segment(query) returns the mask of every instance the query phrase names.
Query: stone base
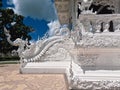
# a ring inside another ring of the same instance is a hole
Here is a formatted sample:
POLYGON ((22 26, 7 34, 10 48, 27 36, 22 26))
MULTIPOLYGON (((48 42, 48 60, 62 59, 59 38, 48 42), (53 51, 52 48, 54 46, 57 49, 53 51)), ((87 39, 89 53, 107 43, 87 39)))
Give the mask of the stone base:
POLYGON ((69 87, 70 89, 87 90, 120 90, 120 58, 119 60, 120 54, 120 48, 88 48, 84 49, 80 48, 73 52, 72 52, 74 56, 74 53, 78 53, 77 54, 74 59, 72 63, 71 64, 70 60, 66 61, 53 61, 39 62, 35 62, 27 63, 24 68, 20 68, 21 73, 25 73, 36 74, 40 73, 41 74, 64 74, 67 82, 69 83, 69 87))
MULTIPOLYGON (((99 67, 89 67, 89 70, 85 71, 84 72, 83 68, 74 63, 72 64, 72 68, 74 76, 71 81, 70 74, 70 61, 66 61, 54 62, 53 61, 51 62, 33 63, 28 63, 25 67, 20 69, 21 71, 21 73, 28 74, 39 74, 37 73, 42 74, 64 74, 66 79, 66 82, 69 83, 69 87, 70 89, 81 90, 97 90, 95 89, 102 90, 117 90, 115 89, 119 90, 120 88, 120 70, 105 70, 101 69, 101 70, 96 69, 95 71, 95 68, 101 68, 99 67)), ((118 68, 120 67, 115 67, 118 68)), ((104 66, 103 68, 105 68, 104 66)))
POLYGON ((68 71, 66 70, 69 69, 70 63, 69 61, 65 61, 61 62, 57 61, 52 61, 48 62, 41 62, 37 63, 35 62, 31 62, 26 64, 25 67, 21 68, 20 67, 20 72, 24 74, 30 74, 28 73, 33 74, 39 74, 37 73, 44 74, 62 74, 60 73, 64 74, 68 71))
POLYGON ((76 89, 85 90, 120 90, 120 49, 118 48, 90 48, 80 49, 79 47, 78 52, 77 59, 75 61, 72 66, 72 70, 73 76, 71 80, 71 87, 76 90, 76 89))
POLYGON ((70 61, 51 61, 47 62, 41 62, 37 63, 35 62, 31 62, 26 64, 25 67, 21 68, 20 69, 20 73, 25 74, 64 74, 65 79, 66 83, 66 85, 70 85, 68 84, 69 82, 69 75, 70 61))
MULTIPOLYGON (((75 90, 120 90, 120 70, 102 70, 104 69, 99 70, 95 69, 97 70, 94 69, 93 71, 93 69, 85 71, 81 68, 83 67, 78 66, 77 64, 73 63, 72 74, 73 72, 73 77, 69 79, 71 79, 71 83, 69 84, 72 89, 75 90)), ((91 67, 94 68, 99 68, 97 67, 91 67)))

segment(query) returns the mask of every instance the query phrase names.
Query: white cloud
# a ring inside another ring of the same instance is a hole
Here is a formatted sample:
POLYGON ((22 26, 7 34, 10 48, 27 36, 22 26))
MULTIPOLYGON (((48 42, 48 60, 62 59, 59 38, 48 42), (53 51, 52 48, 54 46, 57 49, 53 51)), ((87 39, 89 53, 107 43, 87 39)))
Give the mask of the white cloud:
MULTIPOLYGON (((29 16, 33 18, 44 19, 48 21, 56 20, 57 18, 57 16, 54 3, 53 4, 51 0, 13 0, 13 4, 15 5, 15 8, 12 9, 18 14, 25 16, 29 16)), ((10 1, 12 0, 8 0, 10 1)))
POLYGON ((61 26, 59 21, 57 20, 55 21, 51 21, 51 22, 47 24, 49 28, 49 35, 52 36, 53 36, 56 30, 57 32, 60 28, 60 26, 61 26))

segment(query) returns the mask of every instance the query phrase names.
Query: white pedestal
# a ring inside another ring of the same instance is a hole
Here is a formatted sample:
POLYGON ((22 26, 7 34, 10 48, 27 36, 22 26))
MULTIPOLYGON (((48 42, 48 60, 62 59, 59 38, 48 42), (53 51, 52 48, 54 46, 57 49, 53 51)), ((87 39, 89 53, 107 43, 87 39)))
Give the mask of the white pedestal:
MULTIPOLYGON (((36 74, 40 73, 41 74, 64 74, 66 78, 66 80, 69 84, 69 87, 76 90, 76 89, 81 90, 120 90, 120 55, 120 49, 118 48, 96 48, 80 49, 80 47, 77 51, 77 52, 79 51, 76 58, 73 59, 75 59, 72 64, 73 78, 69 76, 72 75, 71 71, 70 73, 71 64, 70 60, 66 61, 56 61, 38 62, 37 63, 35 62, 27 63, 26 66, 20 69, 21 73, 25 73, 36 74)), ((75 50, 74 53, 76 53, 75 50)))
POLYGON ((49 62, 41 62, 37 63, 35 62, 27 63, 25 67, 21 68, 20 69, 21 73, 22 73, 25 74, 23 73, 29 74, 27 73, 34 74, 39 74, 37 73, 44 74, 65 74, 67 70, 68 68, 69 70, 70 62, 68 61, 62 61, 64 62, 58 61, 51 61, 49 62))

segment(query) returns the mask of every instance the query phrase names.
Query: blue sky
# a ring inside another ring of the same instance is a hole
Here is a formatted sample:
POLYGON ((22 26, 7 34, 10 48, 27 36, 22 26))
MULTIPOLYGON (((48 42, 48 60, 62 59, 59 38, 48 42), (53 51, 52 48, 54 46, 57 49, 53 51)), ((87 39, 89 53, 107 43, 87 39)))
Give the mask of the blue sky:
POLYGON ((8 8, 12 8, 14 11, 16 13, 20 15, 21 15, 25 16, 24 23, 29 26, 32 26, 34 28, 35 32, 31 33, 31 35, 33 39, 33 40, 37 40, 39 38, 37 37, 42 37, 45 33, 49 29, 47 25, 50 21, 53 21, 58 19, 54 3, 54 0, 2 0, 3 4, 3 7, 8 8))

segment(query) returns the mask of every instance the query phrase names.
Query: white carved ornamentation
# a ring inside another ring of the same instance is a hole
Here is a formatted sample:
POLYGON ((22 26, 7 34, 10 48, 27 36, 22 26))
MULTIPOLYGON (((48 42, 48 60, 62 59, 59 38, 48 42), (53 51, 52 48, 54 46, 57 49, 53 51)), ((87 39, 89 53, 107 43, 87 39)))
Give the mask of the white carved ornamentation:
POLYGON ((120 38, 118 33, 112 32, 114 33, 110 32, 112 33, 108 32, 109 33, 105 32, 107 33, 98 33, 91 35, 93 34, 88 33, 87 32, 85 36, 85 33, 83 36, 82 34, 82 39, 80 43, 79 44, 80 47, 87 47, 85 48, 90 47, 98 47, 101 48, 99 47, 105 48, 106 47, 107 48, 114 47, 118 48, 116 47, 120 47, 120 38))
POLYGON ((120 24, 118 24, 115 28, 115 32, 120 32, 120 24))
POLYGON ((109 27, 111 26, 107 23, 106 25, 105 23, 104 30, 103 32, 109 32, 109 27))
MULTIPOLYGON (((76 67, 77 63, 76 65, 72 62, 71 62, 69 71, 70 75, 69 77, 70 79, 70 86, 72 89, 79 90, 111 90, 118 89, 119 90, 120 88, 120 81, 118 80, 105 79, 107 78, 99 75, 92 74, 94 75, 92 76, 93 75, 89 76, 85 75, 82 73, 80 73, 84 71, 78 72, 76 72, 76 69, 80 70, 81 65, 78 67, 76 67), (99 78, 99 80, 96 79, 99 78)), ((111 77, 110 75, 110 77, 108 76, 110 79, 111 77)), ((89 68, 89 63, 88 66, 89 68)))
POLYGON ((79 78, 75 77, 75 79, 74 77, 72 81, 73 85, 72 83, 73 86, 72 87, 76 89, 80 88, 78 89, 82 90, 111 90, 118 89, 119 90, 120 88, 120 81, 111 81, 107 80, 103 81, 92 81, 80 80, 79 78))
POLYGON ((92 8, 90 11, 89 9, 93 1, 94 0, 84 0, 82 1, 80 2, 82 3, 78 3, 78 7, 81 11, 81 14, 96 14, 96 12, 93 12, 92 8))
POLYGON ((96 33, 100 33, 101 31, 100 32, 101 26, 100 24, 99 24, 95 26, 96 32, 96 33))

